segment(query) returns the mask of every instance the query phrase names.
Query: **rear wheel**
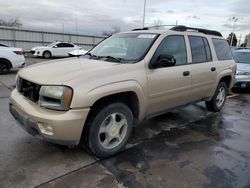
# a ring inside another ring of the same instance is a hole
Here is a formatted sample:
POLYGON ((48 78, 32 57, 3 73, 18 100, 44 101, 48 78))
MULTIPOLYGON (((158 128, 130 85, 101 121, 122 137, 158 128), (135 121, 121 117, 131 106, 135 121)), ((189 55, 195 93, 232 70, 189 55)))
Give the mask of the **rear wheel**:
POLYGON ((5 60, 0 59, 0 74, 5 74, 9 72, 11 67, 10 67, 9 63, 5 60))
POLYGON ((51 58, 51 52, 47 51, 46 50, 43 54, 43 56, 46 60, 47 59, 51 58))
POLYGON ((95 116, 92 121, 89 128, 88 135, 88 143, 89 147, 93 154, 99 157, 107 157, 115 154, 121 150, 126 144, 131 134, 133 126, 133 116, 131 111, 125 104, 121 103, 114 103, 109 105, 108 105, 100 110, 95 116))
POLYGON ((225 103, 227 95, 227 84, 224 82, 220 82, 217 88, 213 97, 210 101, 206 101, 206 106, 209 111, 217 112, 221 110, 223 107, 225 103))

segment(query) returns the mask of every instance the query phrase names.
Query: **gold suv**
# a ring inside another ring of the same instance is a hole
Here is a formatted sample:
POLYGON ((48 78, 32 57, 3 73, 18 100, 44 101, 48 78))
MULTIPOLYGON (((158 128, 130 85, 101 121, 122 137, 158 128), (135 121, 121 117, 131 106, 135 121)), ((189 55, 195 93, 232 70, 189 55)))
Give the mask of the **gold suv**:
POLYGON ((83 56, 47 62, 30 66, 19 71, 16 80, 16 87, 10 95, 10 112, 25 130, 31 134, 49 142, 71 146, 79 144, 81 140, 86 141, 89 148, 97 157, 106 157, 114 154, 121 150, 127 142, 134 126, 143 120, 166 112, 176 108, 201 101, 205 101, 208 110, 216 112, 221 110, 224 105, 228 89, 234 84, 236 67, 228 43, 219 32, 197 28, 191 28, 183 26, 177 26, 169 30, 152 30, 145 28, 117 34, 106 39, 83 56))

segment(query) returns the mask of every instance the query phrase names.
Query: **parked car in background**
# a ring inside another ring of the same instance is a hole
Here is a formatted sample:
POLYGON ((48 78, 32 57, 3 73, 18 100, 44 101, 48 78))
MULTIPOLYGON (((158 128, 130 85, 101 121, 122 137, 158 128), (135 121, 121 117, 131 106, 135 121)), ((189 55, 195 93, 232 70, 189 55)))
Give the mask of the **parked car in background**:
POLYGON ((9 47, 3 44, 0 44, 0 74, 4 74, 9 72, 12 68, 17 68, 22 66, 25 65, 25 59, 21 48, 9 47))
POLYGON ((233 51, 233 55, 235 60, 237 64, 236 81, 235 85, 233 86, 236 88, 250 88, 250 49, 240 49, 242 50, 237 50, 233 51))
POLYGON ((72 57, 76 56, 80 56, 84 55, 89 51, 82 49, 78 49, 80 50, 74 50, 70 52, 69 51, 69 56, 73 56, 72 57))
POLYGON ((74 50, 77 50, 81 48, 72 43, 64 42, 54 42, 46 46, 35 47, 31 49, 31 54, 32 52, 34 56, 38 57, 42 57, 48 59, 52 57, 68 57, 69 55, 68 53, 74 50))

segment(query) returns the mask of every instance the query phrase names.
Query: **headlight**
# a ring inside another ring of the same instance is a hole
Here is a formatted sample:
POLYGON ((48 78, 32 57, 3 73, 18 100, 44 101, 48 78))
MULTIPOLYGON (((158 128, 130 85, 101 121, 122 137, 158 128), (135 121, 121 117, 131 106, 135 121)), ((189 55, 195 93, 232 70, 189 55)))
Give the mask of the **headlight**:
POLYGON ((51 109, 58 110, 65 110, 65 111, 70 109, 70 106, 73 95, 73 91, 70 87, 64 86, 42 86, 39 93, 39 100, 38 102, 40 106, 51 109))

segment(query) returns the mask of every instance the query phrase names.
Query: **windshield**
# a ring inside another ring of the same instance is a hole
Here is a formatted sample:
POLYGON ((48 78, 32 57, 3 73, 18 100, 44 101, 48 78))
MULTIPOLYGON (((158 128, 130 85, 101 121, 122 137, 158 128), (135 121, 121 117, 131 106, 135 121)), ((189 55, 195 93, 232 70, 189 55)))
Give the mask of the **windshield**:
POLYGON ((58 42, 54 42, 46 46, 48 47, 52 47, 56 45, 57 43, 58 42))
POLYGON ((0 43, 0 47, 9 47, 7 45, 3 44, 0 43))
POLYGON ((108 38, 102 42, 86 54, 90 56, 90 58, 97 59, 101 59, 105 58, 106 61, 112 61, 124 63, 132 63, 137 62, 144 58, 144 57, 157 37, 158 35, 159 34, 139 33, 121 33, 108 38))
POLYGON ((250 64, 250 52, 242 52, 236 51, 234 52, 233 53, 234 58, 236 62, 237 63, 241 63, 250 64))

